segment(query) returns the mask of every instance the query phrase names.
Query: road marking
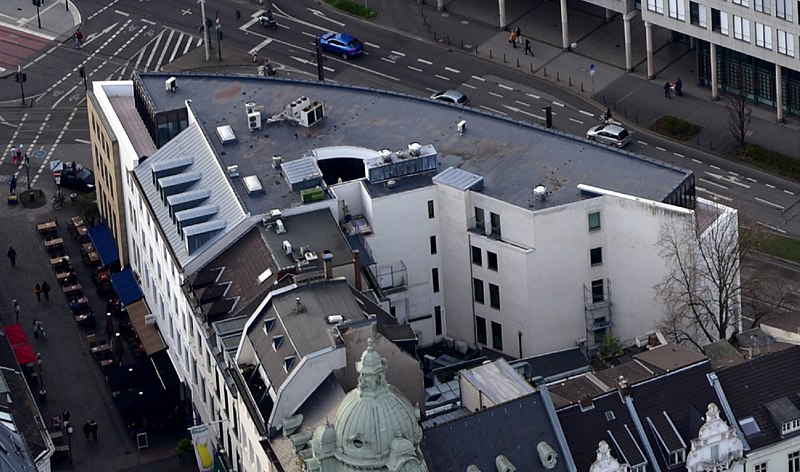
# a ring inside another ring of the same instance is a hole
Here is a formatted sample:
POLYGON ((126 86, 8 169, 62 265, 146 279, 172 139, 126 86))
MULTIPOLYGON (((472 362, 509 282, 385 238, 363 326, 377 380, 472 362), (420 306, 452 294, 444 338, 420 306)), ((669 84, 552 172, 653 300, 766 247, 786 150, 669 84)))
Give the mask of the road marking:
POLYGON ((580 113, 587 116, 593 117, 595 116, 594 113, 582 110, 579 110, 579 114, 580 113))
POLYGON ((768 224, 760 221, 755 222, 760 225, 783 234, 786 234, 786 231, 773 225, 768 224))
POLYGON ((182 9, 181 12, 182 16, 191 15, 192 13, 191 9, 182 9))
POLYGON ((307 8, 312 14, 322 19, 324 19, 333 23, 341 27, 343 27, 346 25, 344 23, 340 22, 326 16, 322 11, 313 9, 311 8, 307 8))
POLYGON ((535 99, 539 99, 542 98, 538 95, 530 93, 526 93, 525 95, 531 97, 535 99))
POLYGON ((637 143, 644 146, 648 146, 649 145, 648 143, 643 141, 637 140, 637 143))
POLYGON ((487 79, 478 76, 472 75, 471 78, 480 81, 485 82, 486 80, 487 79))
POLYGON ((533 117, 540 120, 544 120, 544 117, 535 114, 519 109, 519 108, 506 105, 501 105, 505 108, 514 112, 523 114, 529 116, 533 117))
POLYGON ((770 184, 766 183, 768 184, 765 184, 765 186, 771 188, 771 189, 775 189, 776 187, 774 185, 770 184))
POLYGON ((396 64, 396 62, 395 61, 385 57, 381 57, 380 59, 384 61, 392 64, 396 64))
POLYGON ((391 50, 391 53, 395 55, 402 56, 400 57, 405 57, 405 55, 404 53, 393 50, 391 50))
POLYGON ((562 108, 566 106, 564 104, 559 102, 553 101, 552 104, 556 106, 562 107, 562 108))
POLYGON ((702 161, 695 158, 692 158, 691 160, 696 163, 700 164, 704 164, 703 163, 702 161))
POLYGON ((175 31, 176 30, 171 30, 169 35, 166 41, 161 53, 155 66, 154 65, 154 70, 159 70, 161 66, 162 64, 163 66, 163 60, 167 51, 167 47, 171 41, 174 35, 175 31))
POLYGON ((666 149, 662 147, 658 146, 656 146, 656 149, 660 151, 666 152, 666 149))
POLYGON ((787 190, 783 190, 784 193, 791 195, 795 195, 795 192, 794 192, 787 190))
POLYGON ((157 24, 153 21, 145 19, 140 19, 140 21, 145 23, 148 24, 152 25, 156 25, 157 24))
POLYGON ((143 67, 144 70, 147 70, 149 68, 152 61, 155 55, 158 50, 158 47, 163 37, 164 32, 163 31, 157 35, 155 43, 146 63, 143 67))
POLYGON ((123 16, 128 17, 130 16, 130 14, 119 10, 115 10, 115 14, 116 13, 123 16))
POLYGON ((732 176, 725 176, 708 172, 709 171, 705 171, 705 174, 718 179, 740 186, 747 189, 751 188, 749 185, 739 182, 737 178, 732 176))
POLYGON ((702 187, 696 187, 696 190, 701 191, 707 193, 712 196, 716 199, 719 199, 727 201, 732 201, 732 198, 710 191, 702 187))
POLYGON ((499 110, 494 109, 483 105, 482 105, 479 107, 489 111, 505 116, 507 116, 507 114, 499 110))
POLYGON ((729 174, 733 175, 738 177, 740 175, 737 173, 732 171, 728 171, 729 174))
POLYGON ((755 200, 760 202, 771 206, 780 210, 784 210, 785 208, 784 206, 777 204, 767 200, 762 199, 758 197, 755 197, 755 200))
POLYGON ((717 166, 713 165, 708 165, 712 168, 716 170, 721 170, 721 168, 717 166))
POLYGON ((421 69, 408 65, 407 67, 412 70, 419 72, 423 72, 422 69, 421 69))
POLYGON ((452 80, 451 79, 447 77, 437 74, 433 75, 437 78, 448 81, 452 80))
POLYGON ((186 44, 186 45, 182 54, 184 55, 187 54, 191 47, 192 46, 193 38, 190 36, 187 41, 186 44))
POLYGON ((450 67, 445 67, 444 69, 449 72, 456 74, 459 74, 460 72, 461 71, 450 67))
POLYGON ((570 116, 569 120, 576 123, 580 124, 584 124, 584 122, 571 117, 570 116))
POLYGON ((138 70, 139 69, 139 65, 146 51, 146 47, 147 46, 143 47, 139 53, 136 61, 133 68, 134 70, 138 70))
POLYGON ((416 60, 421 63, 423 63, 427 65, 433 65, 433 62, 423 59, 419 58, 416 60))
POLYGON ((503 97, 502 95, 494 92, 492 92, 490 90, 489 95, 491 95, 502 99, 503 97))
POLYGON ((685 156, 682 154, 675 152, 673 152, 674 155, 680 158, 684 158, 685 156))
POLYGON ((515 90, 513 89, 515 88, 502 84, 498 83, 497 86, 504 89, 511 91, 515 90))
POLYGON ((272 38, 267 38, 256 46, 250 51, 250 54, 254 53, 252 52, 257 52, 267 45, 273 41, 272 38))
POLYGON ((754 183, 757 183, 757 180, 749 177, 745 177, 747 178, 745 179, 754 183))
POLYGON ((518 100, 514 100, 516 101, 514 102, 524 106, 529 107, 530 107, 530 104, 518 100))
POLYGON ((727 190, 729 190, 729 187, 723 185, 718 183, 701 177, 702 178, 698 178, 698 180, 717 187, 727 190))
POLYGON ((364 44, 372 48, 376 49, 380 49, 380 46, 376 44, 369 42, 364 42, 364 44))
POLYGON ((91 144, 91 141, 78 138, 77 138, 73 140, 78 143, 87 144, 91 144))
POLYGON ((478 88, 476 87, 466 83, 465 83, 460 84, 464 87, 466 87, 474 90, 478 88))

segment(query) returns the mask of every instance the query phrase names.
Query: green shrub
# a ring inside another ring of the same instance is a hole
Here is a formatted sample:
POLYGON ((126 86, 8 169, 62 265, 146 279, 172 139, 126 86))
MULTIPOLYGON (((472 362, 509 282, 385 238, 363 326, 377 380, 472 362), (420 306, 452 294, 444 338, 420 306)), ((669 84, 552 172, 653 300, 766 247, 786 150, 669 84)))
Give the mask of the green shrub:
POLYGON ((335 8, 360 17, 368 19, 373 18, 377 15, 376 11, 364 5, 347 0, 323 0, 328 4, 335 8))
POLYGON ((799 182, 800 182, 800 161, 782 154, 753 144, 749 144, 744 148, 737 146, 730 150, 730 154, 735 158, 767 172, 799 182))
POLYGON ((673 139, 681 141, 685 141, 695 136, 701 131, 702 127, 679 118, 667 115, 658 119, 651 125, 650 130, 654 132, 673 139))
POLYGON ((752 229, 740 228, 740 239, 749 238, 753 250, 772 256, 784 259, 800 265, 800 240, 795 239, 780 235, 752 229))

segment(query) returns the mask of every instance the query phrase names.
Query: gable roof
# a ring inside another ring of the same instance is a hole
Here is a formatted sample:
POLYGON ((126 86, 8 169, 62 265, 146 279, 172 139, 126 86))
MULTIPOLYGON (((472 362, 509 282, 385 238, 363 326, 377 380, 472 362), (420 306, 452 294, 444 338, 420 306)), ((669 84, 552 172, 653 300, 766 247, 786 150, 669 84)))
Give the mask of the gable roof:
POLYGON ((735 418, 740 422, 746 418, 752 417, 760 430, 759 434, 746 436, 747 441, 753 450, 782 441, 780 430, 772 420, 767 404, 786 397, 796 408, 800 408, 800 376, 796 375, 800 361, 800 346, 793 347, 775 352, 766 353, 740 364, 720 370, 716 373, 735 418))
POLYGON ((546 401, 541 392, 537 392, 445 423, 436 425, 424 431, 421 446, 429 470, 439 472, 457 471, 462 472, 470 465, 475 465, 484 471, 496 470, 495 460, 498 455, 505 455, 519 471, 569 471, 568 462, 565 458, 565 451, 560 447, 556 432, 548 416, 546 401), (545 469, 540 460, 537 446, 542 440, 550 445, 558 454, 556 466, 551 469, 545 469))

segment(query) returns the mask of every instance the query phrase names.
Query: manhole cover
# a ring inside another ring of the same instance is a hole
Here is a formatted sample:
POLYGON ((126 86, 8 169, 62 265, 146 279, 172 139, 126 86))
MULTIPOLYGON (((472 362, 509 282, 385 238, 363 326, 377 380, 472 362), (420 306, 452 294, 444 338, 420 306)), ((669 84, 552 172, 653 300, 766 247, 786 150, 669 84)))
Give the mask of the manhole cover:
POLYGON ((37 150, 32 153, 32 157, 37 158, 43 158, 46 156, 47 152, 43 150, 37 150))

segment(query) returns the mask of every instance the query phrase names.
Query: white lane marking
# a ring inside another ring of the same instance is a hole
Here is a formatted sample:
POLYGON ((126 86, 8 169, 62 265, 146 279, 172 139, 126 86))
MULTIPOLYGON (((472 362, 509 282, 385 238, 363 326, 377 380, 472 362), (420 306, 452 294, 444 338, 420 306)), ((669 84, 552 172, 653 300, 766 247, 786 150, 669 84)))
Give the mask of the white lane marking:
POLYGON ((538 95, 530 93, 526 93, 526 97, 527 96, 531 97, 535 99, 539 99, 542 98, 538 95))
POLYGON ((515 99, 515 103, 517 103, 524 106, 529 107, 530 107, 530 104, 527 103, 522 101, 516 100, 515 99))
POLYGON ((250 51, 250 54, 254 53, 252 52, 257 52, 267 45, 272 42, 272 38, 267 38, 256 46, 250 51))
POLYGON ((417 61, 421 63, 423 63, 427 65, 431 65, 434 63, 430 61, 424 59, 418 58, 417 61))
POLYGON ((656 149, 660 151, 666 152, 666 149, 662 147, 658 146, 656 146, 656 149))
POLYGON ((716 170, 721 170, 721 168, 717 166, 713 165, 708 165, 712 168, 716 170))
POLYGON ((130 16, 130 14, 119 10, 115 10, 115 14, 116 13, 123 16, 128 17, 130 16))
POLYGON ((173 35, 174 37, 175 30, 170 30, 170 34, 165 42, 161 53, 154 67, 154 70, 159 70, 163 64, 163 60, 167 51, 169 43, 171 42, 173 35))
POLYGON ((733 175, 738 177, 739 175, 739 174, 733 171, 728 171, 729 174, 733 175))
POLYGON ((376 44, 369 42, 364 42, 364 44, 372 48, 376 49, 380 49, 380 46, 376 44))
POLYGON ((691 160, 696 163, 700 164, 704 163, 702 161, 695 158, 692 158, 691 160))
POLYGON ((697 179, 708 184, 727 190, 729 190, 729 187, 723 185, 718 183, 701 177, 701 178, 697 179))
POLYGON ((139 66, 140 63, 143 58, 145 51, 146 53, 146 49, 144 46, 139 53, 138 56, 138 57, 133 67, 134 70, 138 70, 139 66))
POLYGON ((788 233, 786 231, 773 225, 768 224, 760 221, 755 222, 760 225, 765 227, 783 234, 784 234, 788 233))
POLYGON ((494 92, 492 92, 490 90, 489 95, 491 95, 502 99, 503 97, 502 95, 494 92))
POLYGON ((191 47, 193 38, 190 36, 187 41, 184 49, 182 54, 187 54, 191 47))
POLYGON ((499 110, 494 109, 483 105, 481 105, 480 108, 499 114, 504 115, 502 116, 507 116, 507 114, 499 110))
POLYGON ((766 183, 768 184, 765 184, 765 186, 771 188, 771 189, 775 189, 776 187, 774 185, 770 184, 766 183))
POLYGON ((648 143, 643 141, 637 140, 637 143, 644 146, 648 146, 649 145, 648 143))
POLYGON ((746 180, 751 181, 749 182, 757 183, 757 180, 750 177, 746 177, 746 180))
POLYGON ((322 11, 313 9, 311 8, 307 8, 307 10, 311 12, 314 15, 322 19, 324 19, 333 23, 341 27, 345 26, 345 24, 341 22, 335 20, 326 16, 322 11))
POLYGON ((144 70, 148 69, 154 57, 156 52, 158 51, 158 47, 162 38, 163 38, 164 32, 162 31, 157 37, 153 48, 150 55, 149 56, 147 61, 143 68, 144 70))
POLYGON ((485 82, 486 80, 487 79, 478 76, 472 75, 471 78, 480 81, 485 82))
POLYGON ((540 120, 544 120, 545 118, 541 116, 522 110, 516 107, 505 105, 501 105, 505 108, 509 110, 514 112, 523 114, 540 120))
POLYGON ((739 182, 737 178, 732 176, 725 176, 705 171, 705 174, 723 181, 731 183, 748 189, 751 188, 749 185, 739 182))
POLYGON ((556 106, 562 107, 562 108, 566 106, 564 104, 559 102, 553 101, 552 104, 556 106))
POLYGON ((175 58, 180 48, 181 42, 182 42, 184 37, 184 33, 180 33, 180 35, 177 40, 174 48, 168 60, 168 63, 171 63, 175 58))
POLYGON ((437 74, 433 75, 437 78, 448 81, 452 80, 451 79, 447 77, 437 74))
POLYGON ((795 195, 795 192, 794 192, 787 190, 783 190, 784 193, 791 195, 795 195))
POLYGON ((784 210, 785 208, 784 206, 777 204, 767 200, 762 199, 758 197, 755 197, 755 200, 760 202, 771 206, 780 210, 784 210))
POLYGON ((704 192, 716 198, 714 199, 719 199, 727 201, 732 201, 732 198, 716 193, 702 187, 696 187, 696 190, 704 192))
POLYGON ((157 24, 153 21, 145 19, 140 19, 140 21, 145 23, 148 24, 152 25, 156 25, 157 24))
POLYGON ((682 154, 675 152, 673 152, 674 155, 680 158, 684 158, 685 156, 682 154))
MULTIPOLYGON (((289 56, 293 59, 304 64, 311 65, 316 65, 316 63, 304 58, 293 56, 289 56)), ((327 66, 323 66, 323 69, 330 72, 335 72, 335 69, 331 68, 327 66)))
POLYGON ((594 113, 582 110, 579 110, 579 114, 580 113, 587 116, 593 117, 595 116, 594 113))
POLYGON ((580 124, 584 124, 583 121, 578 120, 574 118, 570 117, 569 120, 576 123, 580 124))
POLYGON ((497 86, 504 89, 511 91, 515 90, 513 88, 513 87, 508 86, 503 84, 498 83, 497 86))
POLYGON ((426 87, 426 90, 432 93, 436 93, 440 90, 437 89, 426 87))
POLYGON ((77 138, 73 140, 78 143, 87 144, 91 144, 91 141, 77 138))
POLYGON ((408 65, 407 67, 412 70, 419 72, 423 72, 422 69, 418 68, 408 65))
POLYGON ((401 52, 393 50, 391 50, 391 53, 395 55, 398 55, 402 57, 405 57, 405 54, 401 52))
POLYGON ((478 88, 474 86, 466 83, 465 83, 460 84, 464 87, 466 87, 474 90, 478 88))
POLYGON ((461 71, 450 67, 445 67, 444 69, 449 72, 456 74, 459 74, 460 72, 461 71))
POLYGON ((385 57, 381 57, 380 59, 384 61, 392 64, 396 64, 396 62, 395 61, 385 57))

